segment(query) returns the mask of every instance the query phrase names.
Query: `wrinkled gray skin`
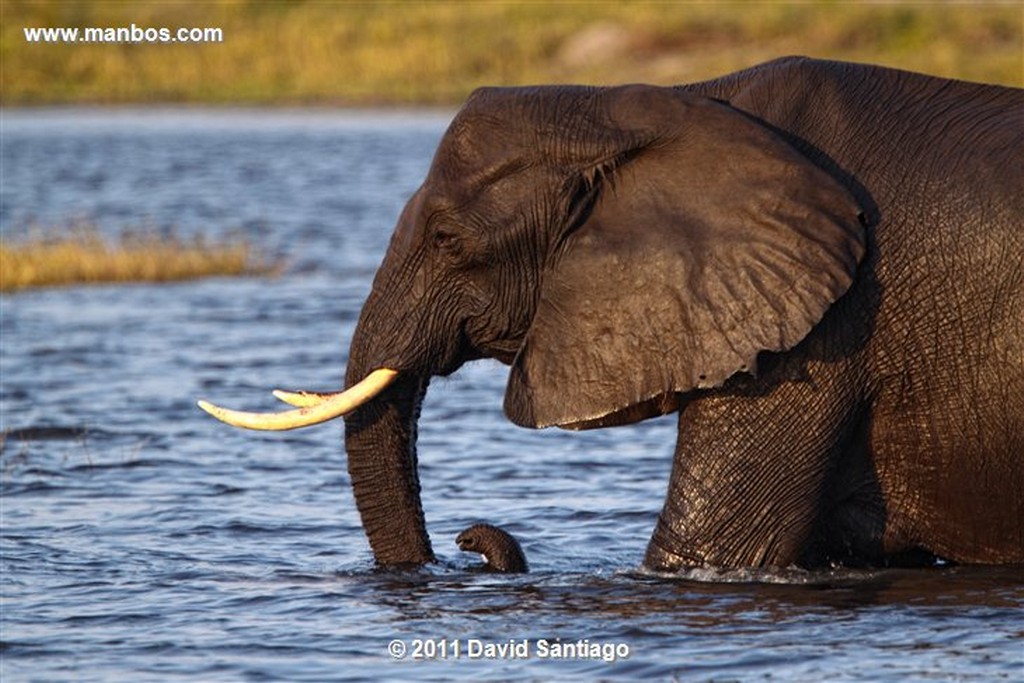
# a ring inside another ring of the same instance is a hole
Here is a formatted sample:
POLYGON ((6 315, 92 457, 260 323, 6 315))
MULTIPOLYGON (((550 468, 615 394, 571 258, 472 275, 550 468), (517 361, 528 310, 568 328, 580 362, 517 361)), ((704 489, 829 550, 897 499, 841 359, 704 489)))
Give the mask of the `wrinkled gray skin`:
POLYGON ((490 571, 509 573, 528 573, 528 564, 519 543, 510 533, 494 525, 479 523, 471 526, 461 532, 456 539, 456 543, 461 550, 481 554, 485 563, 484 568, 490 571))
POLYGON ((592 428, 632 422, 671 411, 679 413, 678 439, 666 499, 645 557, 650 568, 914 564, 940 558, 963 563, 1024 563, 1024 166, 1024 91, 946 80, 876 67, 786 58, 706 83, 674 88, 638 86, 484 89, 473 93, 442 140, 426 180, 403 211, 358 323, 346 375, 349 386, 377 367, 397 368, 403 377, 383 395, 346 418, 346 447, 357 504, 376 559, 381 565, 414 565, 434 561, 421 506, 416 453, 416 423, 430 377, 450 374, 467 361, 491 356, 511 366, 504 411, 515 424, 532 427, 592 428))

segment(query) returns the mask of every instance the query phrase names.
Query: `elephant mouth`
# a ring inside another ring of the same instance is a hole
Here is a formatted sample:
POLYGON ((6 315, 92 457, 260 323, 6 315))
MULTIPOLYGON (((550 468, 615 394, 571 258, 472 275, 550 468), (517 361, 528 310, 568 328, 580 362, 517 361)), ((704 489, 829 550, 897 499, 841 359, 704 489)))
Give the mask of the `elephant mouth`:
POLYGON ((256 430, 281 431, 315 425, 332 420, 350 413, 375 397, 396 380, 398 371, 387 368, 380 368, 371 372, 362 380, 345 391, 329 393, 311 392, 291 392, 276 390, 272 394, 283 402, 296 407, 292 410, 268 413, 239 411, 221 407, 205 401, 198 401, 199 407, 217 419, 232 426, 256 430))
POLYGON ((499 340, 482 346, 482 356, 493 358, 505 365, 511 365, 514 361, 521 348, 522 344, 521 340, 499 340))

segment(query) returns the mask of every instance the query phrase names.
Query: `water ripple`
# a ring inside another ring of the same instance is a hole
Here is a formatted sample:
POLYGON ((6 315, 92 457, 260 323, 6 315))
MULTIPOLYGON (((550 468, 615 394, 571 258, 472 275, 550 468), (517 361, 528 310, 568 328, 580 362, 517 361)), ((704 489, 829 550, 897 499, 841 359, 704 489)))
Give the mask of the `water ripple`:
POLYGON ((3 230, 32 219, 54 224, 81 215, 112 231, 141 223, 226 234, 242 225, 259 245, 295 265, 280 278, 25 292, 3 300, 0 405, 4 434, 0 455, 0 680, 16 681, 207 680, 339 681, 716 680, 1020 680, 1024 571, 943 566, 928 571, 690 571, 665 576, 638 568, 665 493, 676 426, 670 417, 626 429, 577 433, 516 430, 501 415, 506 369, 495 363, 475 363, 430 388, 419 427, 423 503, 439 564, 415 571, 382 570, 374 566, 350 489, 340 425, 281 435, 237 432, 211 421, 193 405, 200 396, 242 408, 273 409, 272 387, 339 387, 355 320, 402 203, 420 182, 448 117, 406 115, 404 123, 334 112, 4 112, 3 230), (458 530, 480 519, 505 525, 521 539, 533 572, 519 576, 490 575, 453 543, 458 530), (386 648, 395 638, 411 648, 415 640, 530 641, 534 655, 526 660, 394 661, 386 648), (541 639, 626 644, 630 657, 616 661, 541 658, 535 648, 541 639))

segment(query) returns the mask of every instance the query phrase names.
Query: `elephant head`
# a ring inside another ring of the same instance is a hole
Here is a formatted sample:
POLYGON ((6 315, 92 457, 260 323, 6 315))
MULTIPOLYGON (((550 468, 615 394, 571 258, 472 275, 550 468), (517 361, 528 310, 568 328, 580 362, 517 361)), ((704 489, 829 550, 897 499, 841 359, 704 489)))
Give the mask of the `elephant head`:
POLYGON ((493 357, 511 366, 504 407, 509 419, 522 426, 579 429, 632 422, 676 409, 689 392, 719 387, 734 373, 754 373, 758 352, 787 350, 801 341, 850 285, 864 249, 858 205, 844 187, 763 125, 722 103, 672 88, 627 86, 612 88, 558 87, 480 89, 471 96, 444 134, 425 181, 405 206, 356 328, 347 369, 347 392, 332 396, 280 394, 285 400, 305 407, 270 418, 206 407, 226 421, 257 428, 290 428, 346 414, 346 449, 356 500, 377 562, 387 565, 424 563, 433 559, 420 502, 415 439, 419 410, 431 376, 451 374, 468 360, 493 357))

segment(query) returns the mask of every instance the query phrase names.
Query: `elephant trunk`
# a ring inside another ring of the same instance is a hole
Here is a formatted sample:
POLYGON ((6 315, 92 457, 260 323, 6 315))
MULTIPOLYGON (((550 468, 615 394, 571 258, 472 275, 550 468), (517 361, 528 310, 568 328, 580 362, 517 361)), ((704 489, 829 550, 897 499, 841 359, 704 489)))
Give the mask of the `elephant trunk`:
MULTIPOLYGON (((345 445, 348 456, 348 466, 356 502, 365 531, 378 564, 387 566, 402 565, 421 565, 435 560, 427 532, 421 503, 416 450, 417 422, 428 383, 427 378, 410 374, 401 374, 390 387, 374 399, 345 417, 345 445)), ((371 368, 361 362, 356 352, 348 365, 346 385, 351 386, 364 377, 371 368)))

